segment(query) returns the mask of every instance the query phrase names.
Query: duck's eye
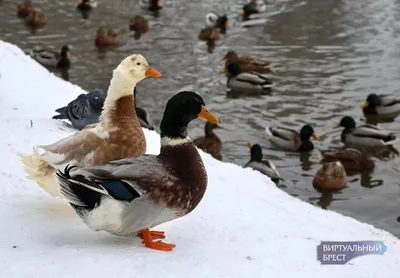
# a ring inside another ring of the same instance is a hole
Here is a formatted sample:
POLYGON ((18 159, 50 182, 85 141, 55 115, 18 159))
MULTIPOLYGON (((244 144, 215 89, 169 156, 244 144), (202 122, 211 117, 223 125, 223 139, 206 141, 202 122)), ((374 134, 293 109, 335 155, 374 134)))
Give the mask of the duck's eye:
POLYGON ((142 64, 140 63, 139 61, 137 64, 138 66, 142 64))

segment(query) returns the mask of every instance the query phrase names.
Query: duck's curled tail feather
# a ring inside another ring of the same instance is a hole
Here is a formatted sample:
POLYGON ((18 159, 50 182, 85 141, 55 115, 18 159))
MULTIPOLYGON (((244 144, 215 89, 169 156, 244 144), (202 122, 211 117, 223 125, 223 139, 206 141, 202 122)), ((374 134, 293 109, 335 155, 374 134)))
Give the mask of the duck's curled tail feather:
POLYGON ((19 154, 23 163, 25 172, 28 174, 28 178, 38 183, 40 187, 41 187, 51 195, 54 197, 60 196, 59 188, 57 184, 57 178, 56 180, 55 170, 39 153, 35 147, 32 154, 19 154))

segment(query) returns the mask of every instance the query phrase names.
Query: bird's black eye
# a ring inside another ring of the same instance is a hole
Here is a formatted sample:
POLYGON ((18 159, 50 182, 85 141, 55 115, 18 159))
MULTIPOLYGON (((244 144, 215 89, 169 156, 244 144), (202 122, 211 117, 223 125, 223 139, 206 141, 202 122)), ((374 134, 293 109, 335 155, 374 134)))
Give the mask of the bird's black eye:
POLYGON ((139 63, 138 61, 137 65, 141 65, 140 61, 139 63))

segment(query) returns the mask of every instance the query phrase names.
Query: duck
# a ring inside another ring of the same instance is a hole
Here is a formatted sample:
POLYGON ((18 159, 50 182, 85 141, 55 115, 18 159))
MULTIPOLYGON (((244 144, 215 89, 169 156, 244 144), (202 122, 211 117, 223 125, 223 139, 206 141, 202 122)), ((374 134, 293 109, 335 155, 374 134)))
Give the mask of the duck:
MULTIPOLYGON (((147 113, 145 109, 142 108, 137 106, 137 102, 135 100, 134 102, 135 108, 138 119, 140 124, 142 128, 146 128, 150 130, 155 130, 155 127, 153 123, 150 118, 149 114, 147 113)), ((135 86, 134 91, 134 99, 136 99, 137 89, 135 86)))
POLYGON ((70 56, 70 47, 66 45, 63 45, 59 53, 42 47, 38 46, 32 49, 29 53, 30 56, 35 60, 41 64, 48 67, 65 68, 69 68, 71 63, 69 58, 70 56))
POLYGON ((336 149, 320 150, 323 158, 321 162, 331 162, 340 161, 344 167, 348 171, 358 171, 367 170, 369 171, 374 169, 375 165, 374 161, 371 158, 373 154, 369 155, 364 153, 357 149, 351 148, 345 148, 343 149, 336 149))
POLYGON ((323 165, 317 172, 313 179, 313 185, 316 189, 320 190, 335 191, 343 189, 347 183, 347 175, 344 167, 340 161, 335 161, 333 162, 328 162, 323 164, 323 165))
POLYGON ((26 0, 18 4, 17 5, 17 14, 18 16, 23 18, 27 17, 30 13, 35 11, 36 10, 34 5, 31 0, 26 0))
POLYGON ((95 0, 78 0, 78 2, 77 9, 83 11, 87 11, 97 7, 98 6, 98 2, 95 0))
POLYGON ((258 144, 253 144, 249 142, 248 146, 250 149, 250 153, 251 157, 249 163, 245 164, 244 168, 251 168, 271 178, 271 179, 274 183, 278 184, 281 179, 281 177, 276 167, 273 163, 273 162, 269 160, 263 159, 263 155, 261 146, 258 144))
POLYGON ((230 27, 229 21, 227 15, 223 15, 221 16, 215 13, 211 12, 210 12, 206 14, 206 27, 215 28, 219 29, 220 33, 225 34, 227 29, 230 27))
POLYGON ((43 12, 35 11, 31 11, 27 17, 25 19, 25 24, 32 27, 37 27, 35 28, 41 27, 46 24, 47 20, 47 19, 44 13, 43 12))
POLYGON ((202 41, 217 41, 221 39, 221 35, 217 28, 209 27, 205 27, 207 28, 204 28, 199 32, 198 39, 202 41))
POLYGON ((310 124, 306 124, 301 128, 300 133, 292 129, 281 127, 266 127, 265 131, 268 137, 268 141, 274 146, 282 150, 292 151, 295 152, 310 151, 314 149, 314 145, 310 140, 311 136, 315 140, 319 140, 319 136, 315 133, 313 128, 310 124))
POLYGON ((196 146, 200 149, 207 153, 208 153, 213 157, 218 160, 222 160, 221 149, 222 151, 222 142, 218 136, 214 133, 214 129, 216 129, 220 128, 220 126, 214 123, 208 122, 206 122, 205 127, 205 136, 203 137, 199 137, 194 140, 193 141, 196 146))
POLYGON ((139 3, 139 5, 143 8, 150 10, 157 10, 162 9, 162 0, 140 0, 139 3))
POLYGON ((87 226, 96 231, 105 231, 118 236, 138 236, 143 239, 142 244, 148 248, 161 251, 172 251, 176 245, 154 240, 165 238, 164 232, 149 230, 160 224, 185 216, 195 209, 202 199, 207 187, 207 173, 200 155, 193 142, 188 136, 187 125, 196 118, 201 118, 218 125, 219 119, 208 110, 201 96, 195 92, 183 91, 170 98, 166 105, 161 123, 160 153, 156 155, 147 154, 108 162, 102 165, 84 167, 71 172, 73 166, 67 166, 64 171, 58 170, 57 175, 63 197, 68 201, 87 226))
POLYGON ((119 43, 120 37, 118 33, 111 29, 105 28, 106 27, 101 27, 97 30, 95 38, 95 45, 99 47, 115 46, 119 43))
POLYGON ((228 65, 226 69, 223 70, 227 71, 229 76, 227 80, 227 88, 230 90, 241 92, 249 94, 257 94, 266 93, 270 92, 274 84, 271 79, 264 75, 260 74, 256 72, 243 72, 239 63, 233 63, 228 65))
POLYGON ((273 64, 269 62, 264 61, 248 56, 239 56, 236 51, 231 50, 227 52, 228 53, 224 56, 223 60, 225 60, 225 68, 227 68, 230 64, 234 64, 235 63, 239 64, 242 72, 248 72, 269 73, 274 73, 273 64))
POLYGON ((124 59, 113 72, 112 76, 98 124, 89 125, 74 134, 52 144, 35 146, 33 153, 23 153, 19 154, 29 179, 33 180, 43 189, 55 197, 61 197, 55 173, 58 168, 64 169, 66 164, 78 167, 100 165, 112 160, 140 155, 146 152, 146 140, 142 129, 137 118, 133 103, 133 89, 136 84, 147 77, 161 77, 160 73, 149 66, 147 60, 141 54, 133 54, 124 59), (39 154, 39 150, 44 151, 39 154))
POLYGON ((348 147, 360 149, 360 148, 365 149, 364 148, 368 149, 379 148, 390 146, 394 144, 398 141, 395 134, 381 129, 375 126, 371 125, 363 125, 356 127, 356 123, 354 119, 350 116, 346 116, 341 119, 340 123, 335 126, 337 128, 344 127, 341 136, 341 141, 348 147))
POLYGON ((244 5, 240 13, 243 19, 244 20, 248 20, 252 14, 261 13, 266 11, 266 7, 267 8, 265 3, 264 0, 250 0, 249 2, 244 5))
POLYGON ((149 21, 145 18, 143 16, 137 15, 135 17, 130 20, 130 22, 129 27, 131 31, 134 31, 144 33, 148 31, 149 27, 149 21))
POLYGON ((98 122, 104 103, 106 99, 106 93, 100 89, 96 89, 86 94, 80 94, 77 98, 70 102, 67 106, 59 108, 55 110, 59 114, 52 117, 52 119, 65 119, 69 120, 74 128, 81 130, 89 124, 93 124, 98 122))
POLYGON ((368 95, 367 99, 365 101, 362 105, 364 115, 368 116, 393 117, 397 117, 400 113, 400 98, 388 95, 380 95, 373 93, 368 95))

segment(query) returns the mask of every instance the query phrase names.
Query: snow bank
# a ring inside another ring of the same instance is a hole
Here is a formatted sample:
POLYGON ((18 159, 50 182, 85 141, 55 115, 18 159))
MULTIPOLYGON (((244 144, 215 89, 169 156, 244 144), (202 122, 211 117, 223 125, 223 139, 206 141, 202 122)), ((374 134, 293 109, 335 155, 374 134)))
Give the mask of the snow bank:
MULTIPOLYGON (((400 245, 398 239, 386 232, 344 216, 317 208, 290 196, 275 187, 269 179, 254 171, 214 160, 209 155, 202 153, 209 176, 209 187, 203 200, 195 211, 186 217, 164 224, 158 228, 166 232, 167 240, 177 244, 176 249, 171 253, 154 251, 143 247, 138 239, 128 239, 89 230, 65 202, 51 198, 34 183, 26 179, 17 153, 30 151, 35 144, 52 142, 74 132, 51 118, 55 109, 63 105, 82 92, 80 88, 57 78, 28 57, 18 47, 0 41, 0 133, 2 137, 0 171, 0 277, 85 277, 94 275, 100 277, 273 277, 278 275, 282 277, 398 277, 400 266, 400 245), (371 255, 358 258, 343 266, 322 266, 316 259, 316 247, 322 240, 383 240, 389 249, 383 256, 371 255)), ((150 153, 156 154, 159 149, 159 135, 153 132, 146 131, 150 153)))

